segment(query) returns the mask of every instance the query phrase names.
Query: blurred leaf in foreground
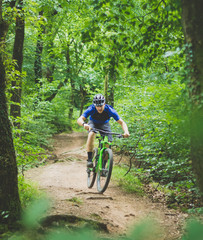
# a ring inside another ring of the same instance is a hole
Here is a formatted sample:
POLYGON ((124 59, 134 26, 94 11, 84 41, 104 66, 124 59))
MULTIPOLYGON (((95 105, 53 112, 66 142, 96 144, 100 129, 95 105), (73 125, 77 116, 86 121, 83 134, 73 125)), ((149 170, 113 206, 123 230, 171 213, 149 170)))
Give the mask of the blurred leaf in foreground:
POLYGON ((68 239, 81 240, 94 240, 99 239, 98 237, 94 236, 92 231, 88 229, 85 230, 77 232, 78 231, 74 232, 71 233, 63 230, 59 231, 55 231, 55 232, 49 234, 46 238, 46 240, 64 240, 68 239))
POLYGON ((186 232, 182 238, 182 240, 203 240, 203 223, 200 222, 196 220, 191 220, 188 224, 186 230, 186 232))
POLYGON ((44 198, 44 199, 35 200, 26 210, 22 218, 22 222, 25 227, 29 228, 33 228, 37 227, 40 220, 48 210, 50 206, 49 200, 44 198))
POLYGON ((151 219, 144 219, 144 220, 137 224, 136 225, 132 233, 129 237, 128 239, 131 240, 156 240, 163 239, 163 233, 161 229, 160 228, 159 224, 155 220, 151 219))

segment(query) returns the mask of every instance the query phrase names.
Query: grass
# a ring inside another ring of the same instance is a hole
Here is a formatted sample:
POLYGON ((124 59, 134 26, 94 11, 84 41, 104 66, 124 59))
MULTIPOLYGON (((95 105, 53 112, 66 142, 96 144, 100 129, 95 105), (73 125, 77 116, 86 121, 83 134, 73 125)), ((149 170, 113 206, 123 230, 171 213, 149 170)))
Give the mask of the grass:
POLYGON ((20 198, 22 207, 24 208, 32 202, 33 200, 38 199, 46 195, 40 191, 38 185, 35 183, 24 179, 23 175, 19 175, 18 178, 18 185, 20 198))
POLYGON ((81 199, 76 197, 71 198, 66 200, 76 204, 82 204, 83 203, 81 199))
POLYGON ((92 213, 90 216, 95 219, 99 221, 100 220, 102 220, 101 216, 96 213, 92 213))
POLYGON ((112 176, 113 181, 117 182, 120 187, 127 192, 132 193, 136 193, 141 196, 145 195, 144 194, 143 186, 141 182, 137 176, 136 178, 136 175, 134 171, 129 172, 126 176, 127 168, 123 166, 122 167, 118 166, 114 166, 112 176))

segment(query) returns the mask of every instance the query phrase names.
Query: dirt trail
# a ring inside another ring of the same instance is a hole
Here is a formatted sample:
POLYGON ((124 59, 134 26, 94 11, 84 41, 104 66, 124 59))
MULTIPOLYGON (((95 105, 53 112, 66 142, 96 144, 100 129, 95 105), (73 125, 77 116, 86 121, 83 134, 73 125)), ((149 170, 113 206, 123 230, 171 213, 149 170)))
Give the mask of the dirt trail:
POLYGON ((111 182, 108 188, 104 194, 97 194, 96 186, 91 189, 87 189, 86 178, 86 154, 84 145, 86 141, 87 133, 72 133, 70 134, 62 134, 54 137, 55 147, 54 154, 55 152, 56 159, 44 166, 27 171, 26 178, 31 180, 37 182, 40 188, 46 191, 53 200, 52 209, 51 207, 50 215, 73 215, 99 221, 105 223, 110 233, 114 234, 123 234, 129 231, 134 224, 139 222, 144 218, 149 217, 153 219, 155 224, 158 223, 163 231, 163 233, 159 238, 158 236, 154 239, 168 239, 177 239, 180 233, 180 225, 185 220, 186 215, 173 210, 169 210, 162 203, 153 203, 146 197, 139 197, 134 194, 129 194, 125 193, 115 184, 111 182))

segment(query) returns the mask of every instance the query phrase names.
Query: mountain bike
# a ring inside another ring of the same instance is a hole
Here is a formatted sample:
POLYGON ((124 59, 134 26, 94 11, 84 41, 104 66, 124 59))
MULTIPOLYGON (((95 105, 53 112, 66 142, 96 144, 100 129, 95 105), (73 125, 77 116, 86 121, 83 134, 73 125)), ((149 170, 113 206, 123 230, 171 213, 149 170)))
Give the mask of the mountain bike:
POLYGON ((111 134, 117 136, 118 138, 122 138, 123 136, 122 134, 110 132, 105 131, 97 129, 92 129, 92 131, 96 133, 100 133, 101 134, 96 136, 96 137, 99 141, 98 147, 93 149, 93 157, 92 159, 93 163, 93 167, 91 168, 87 168, 87 184, 88 188, 92 188, 95 182, 97 175, 97 190, 99 193, 103 193, 107 188, 110 181, 112 171, 113 167, 113 153, 110 147, 113 143, 108 142, 108 136, 102 135, 105 134, 111 134))

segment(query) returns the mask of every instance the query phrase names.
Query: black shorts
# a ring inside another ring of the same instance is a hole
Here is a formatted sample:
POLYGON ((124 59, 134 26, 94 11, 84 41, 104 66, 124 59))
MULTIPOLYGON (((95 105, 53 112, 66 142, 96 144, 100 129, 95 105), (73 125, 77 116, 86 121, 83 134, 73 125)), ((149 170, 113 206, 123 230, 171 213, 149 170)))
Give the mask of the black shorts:
MULTIPOLYGON (((102 124, 97 124, 95 123, 91 120, 89 120, 88 125, 92 128, 100 129, 101 130, 111 132, 111 128, 109 122, 102 124)), ((100 131, 101 135, 105 135, 108 136, 108 141, 111 142, 112 142, 113 138, 112 139, 112 134, 106 134, 102 132, 101 133, 100 131)))

